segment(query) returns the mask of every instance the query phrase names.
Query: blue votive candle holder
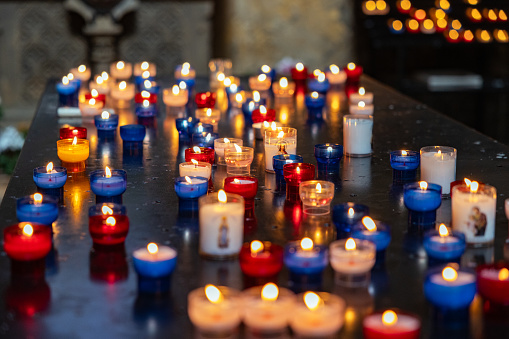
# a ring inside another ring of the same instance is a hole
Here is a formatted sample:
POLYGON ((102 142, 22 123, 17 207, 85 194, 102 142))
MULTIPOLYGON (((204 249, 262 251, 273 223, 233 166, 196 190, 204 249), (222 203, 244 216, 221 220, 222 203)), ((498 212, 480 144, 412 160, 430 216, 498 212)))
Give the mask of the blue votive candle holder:
POLYGON ((33 171, 33 179, 37 187, 41 189, 51 189, 60 188, 64 186, 66 182, 67 178, 67 169, 64 167, 55 167, 49 171, 45 165, 40 167, 36 167, 33 171))
POLYGON ((264 74, 268 77, 271 78, 272 83, 274 83, 276 80, 276 72, 275 68, 271 67, 267 65, 264 65, 260 68, 259 73, 260 74, 264 74))
POLYGON ((126 188, 126 171, 117 169, 113 169, 115 170, 110 170, 112 176, 108 176, 106 172, 108 170, 96 170, 90 173, 90 187, 94 194, 96 194, 98 203, 105 202, 118 202, 118 199, 110 199, 112 198, 119 197, 125 192, 126 188))
POLYGON ((291 154, 281 154, 273 156, 273 166, 275 174, 276 184, 276 189, 280 191, 286 189, 286 182, 284 177, 283 170, 284 165, 294 163, 303 163, 303 157, 299 155, 291 154))
POLYGON ((264 98, 260 98, 260 100, 255 102, 252 98, 247 98, 242 105, 241 109, 245 117, 251 119, 252 113, 254 110, 259 109, 261 105, 265 105, 266 103, 266 99, 264 98))
POLYGON ((147 247, 141 248, 133 252, 133 264, 138 276, 138 287, 140 292, 154 294, 167 292, 170 288, 170 278, 171 274, 175 269, 177 261, 177 251, 171 247, 165 246, 159 246, 154 243, 149 243, 147 247))
POLYGON ((317 92, 325 95, 330 88, 330 84, 328 79, 326 79, 324 72, 323 74, 322 72, 323 76, 316 79, 310 79, 308 82, 308 88, 310 92, 317 92))
POLYGON ((450 266, 442 267, 438 269, 433 269, 429 271, 424 282, 424 293, 428 301, 436 307, 443 310, 458 310, 468 308, 473 300, 476 293, 476 278, 475 274, 462 269, 460 271, 457 264, 451 264, 450 266))
POLYGON ((419 166, 420 162, 420 156, 419 152, 406 150, 399 150, 397 151, 392 151, 390 154, 390 163, 393 170, 393 181, 401 183, 404 182, 411 182, 415 181, 416 177, 416 170, 419 166))
POLYGON ((290 280, 301 281, 301 276, 308 276, 308 281, 321 280, 321 274, 328 264, 329 262, 328 248, 326 246, 316 245, 313 244, 311 238, 304 238, 303 240, 290 242, 285 246, 284 255, 284 262, 293 278, 290 280), (311 247, 303 250, 304 240, 307 240, 311 245, 311 247))
POLYGON ((144 140, 146 134, 146 130, 145 126, 140 125, 136 124, 128 124, 130 125, 126 125, 120 126, 120 135, 123 141, 128 142, 140 142, 144 140))
POLYGON ((423 228, 434 227, 436 220, 436 210, 441 206, 442 187, 437 184, 422 182, 413 183, 404 185, 404 203, 409 212, 409 226, 423 228))
POLYGON ((339 172, 340 162, 343 156, 343 145, 326 143, 324 144, 319 144, 315 145, 314 149, 314 153, 317 163, 317 167, 318 171, 339 172))
POLYGON ((192 176, 186 177, 187 176, 176 177, 174 186, 177 196, 182 200, 186 200, 197 199, 203 195, 207 194, 208 188, 208 178, 196 176, 192 176))
POLYGON ((390 243, 391 239, 391 231, 389 225, 377 220, 374 220, 369 217, 363 217, 360 222, 354 225, 352 229, 352 237, 354 238, 371 241, 375 244, 377 253, 384 251, 390 243))
POLYGON ((56 198, 37 193, 33 195, 23 197, 17 200, 16 209, 17 218, 21 222, 32 222, 47 225, 51 225, 58 217, 58 202, 56 198))
POLYGON ((308 112, 308 120, 323 120, 323 109, 325 105, 325 96, 315 91, 305 96, 305 104, 307 108, 308 112))
POLYGON ((188 92, 188 100, 189 102, 192 101, 193 91, 195 84, 195 79, 193 78, 176 78, 176 83, 180 85, 181 82, 183 82, 186 84, 186 88, 188 92))
POLYGON ((111 114, 105 111, 100 114, 94 116, 94 119, 95 125, 98 131, 115 131, 118 125, 118 122, 119 118, 117 114, 111 114))
POLYGON ((200 122, 200 120, 192 117, 188 117, 190 118, 180 118, 176 119, 176 128, 179 134, 179 137, 183 138, 187 138, 190 136, 189 132, 192 132, 193 128, 196 123, 200 122))
POLYGON ((423 246, 429 258, 439 262, 459 261, 466 248, 466 242, 464 233, 452 231, 442 224, 438 230, 430 230, 424 234, 423 246))
POLYGON ((145 88, 144 83, 147 80, 151 81, 151 82, 155 80, 156 79, 152 76, 145 77, 141 76, 136 76, 134 77, 134 81, 135 87, 137 92, 140 92, 145 88))
POLYGON ((139 87, 141 89, 138 91, 147 91, 152 94, 158 95, 160 91, 160 85, 158 85, 156 81, 151 81, 150 79, 148 84, 146 79, 145 81, 142 82, 139 87))
POLYGON ((193 125, 189 132, 189 136, 192 136, 193 134, 200 133, 213 133, 214 126, 211 124, 203 123, 201 122, 197 122, 197 123, 193 125))
POLYGON ((59 107, 73 107, 77 106, 77 98, 78 90, 77 86, 68 80, 66 76, 64 79, 56 84, 56 88, 59 96, 59 107))
POLYGON ((332 218, 337 230, 338 239, 345 238, 349 236, 352 231, 354 225, 355 225, 362 220, 362 218, 369 215, 369 207, 365 205, 353 203, 354 202, 349 202, 341 204, 334 205, 332 209, 332 218))
POLYGON ((157 112, 157 107, 155 103, 151 103, 147 100, 144 100, 143 103, 136 103, 135 106, 135 114, 139 117, 152 117, 156 116, 157 112))
POLYGON ((194 133, 192 136, 192 145, 195 146, 203 147, 214 148, 214 140, 218 138, 219 137, 218 133, 208 132, 204 132, 200 133, 194 133))

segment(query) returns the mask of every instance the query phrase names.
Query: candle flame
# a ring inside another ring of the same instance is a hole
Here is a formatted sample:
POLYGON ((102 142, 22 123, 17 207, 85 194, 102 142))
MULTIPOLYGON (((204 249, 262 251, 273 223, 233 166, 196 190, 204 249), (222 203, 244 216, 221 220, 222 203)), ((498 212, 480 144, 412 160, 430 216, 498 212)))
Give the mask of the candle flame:
POLYGON ((190 69, 185 67, 182 67, 181 71, 181 75, 184 76, 185 76, 189 75, 190 71, 190 69))
POLYGON ((149 89, 153 86, 152 85, 151 81, 147 79, 147 80, 144 81, 144 87, 148 89, 149 89))
POLYGON ((27 224, 25 225, 24 226, 22 231, 23 233, 23 235, 30 237, 33 235, 33 228, 31 224, 27 224))
POLYGON ((191 161, 196 167, 198 165, 198 161, 194 160, 196 159, 191 159, 191 161))
POLYGON ((125 90, 127 88, 127 84, 126 81, 121 81, 119 84, 119 90, 125 90))
POLYGON ((355 213, 353 208, 349 208, 348 212, 348 216, 351 217, 353 217, 355 213))
POLYGON ((316 77, 317 77, 321 74, 321 70, 320 69, 316 69, 313 71, 313 75, 316 77))
POLYGON ((147 245, 147 249, 150 254, 154 255, 158 253, 158 245, 152 242, 147 245))
POLYGON ((239 180, 235 178, 233 181, 235 184, 240 184, 240 180, 239 180))
POLYGON ((266 301, 273 301, 277 300, 279 293, 279 291, 277 285, 273 283, 268 283, 263 286, 261 293, 261 298, 266 301))
POLYGON ((63 85, 67 85, 69 84, 69 80, 67 76, 64 76, 62 79, 62 83, 63 85))
POLYGON ((116 67, 119 71, 120 70, 124 69, 125 65, 126 64, 122 61, 118 61, 116 65, 116 67))
POLYGON ((284 131, 283 132, 282 130, 278 133, 277 138, 283 138, 284 136, 284 131))
POLYGON ((271 125, 271 130, 274 131, 277 129, 277 126, 275 122, 272 122, 271 125))
POLYGON ((267 73, 271 71, 271 67, 267 65, 263 65, 261 68, 262 72, 267 73))
POLYGON ((354 70, 356 67, 355 63, 351 62, 349 64, 348 62, 347 68, 350 70, 354 70))
POLYGON ((101 118, 104 119, 109 119, 110 117, 110 115, 108 111, 103 111, 101 114, 101 118))
POLYGON ((234 144, 234 145, 236 152, 240 153, 242 152, 242 148, 235 143, 234 144))
POLYGON ((224 190, 223 191, 222 189, 218 191, 218 198, 219 202, 224 203, 228 202, 227 201, 227 196, 224 190))
POLYGON ((238 88, 236 84, 233 84, 229 85, 229 86, 232 93, 238 92, 237 91, 238 88))
POLYGON ((328 146, 327 149, 328 152, 332 152, 332 150, 333 150, 331 146, 328 146))
POLYGON ((105 168, 105 177, 107 178, 111 178, 112 174, 110 169, 107 165, 105 168))
POLYGON ((226 77, 223 82, 224 86, 226 87, 230 87, 232 83, 231 79, 228 77, 226 77))
POLYGON ((101 209, 101 210, 104 216, 105 215, 111 215, 113 214, 113 210, 109 207, 107 206, 103 206, 101 209))
POLYGON ((449 235, 449 232, 446 226, 442 223, 441 225, 440 223, 439 229, 439 233, 440 237, 445 237, 449 235))
POLYGON ((103 79, 101 76, 97 76, 96 81, 96 82, 98 85, 102 84, 104 80, 103 79))
POLYGON ((300 174, 300 170, 301 172, 300 167, 297 167, 296 169, 296 173, 299 174, 300 174))
POLYGON ((345 244, 345 250, 347 251, 351 251, 356 249, 356 244, 353 238, 348 238, 345 244))
POLYGON ((288 86, 288 81, 286 77, 282 77, 279 82, 280 87, 283 88, 287 88, 288 86))
POLYGON ((477 192, 479 187, 479 183, 475 181, 472 181, 470 185, 470 191, 471 193, 475 193, 477 192))
MULTIPOLYGON (((97 90, 96 89, 92 89, 91 92, 91 96, 94 98, 96 98, 99 94, 97 90)), ((95 105, 95 101, 94 99, 94 103, 95 105)))
POLYGON ((220 82, 224 81, 225 77, 225 74, 223 73, 218 73, 217 78, 218 81, 220 82))
POLYGON ((150 92, 146 91, 142 91, 141 93, 141 97, 144 98, 150 98, 151 94, 150 96, 150 92))
POLYGON ((106 225, 111 226, 115 226, 116 222, 116 219, 113 217, 111 216, 107 218, 106 221, 106 225))
POLYGON ((33 196, 34 203, 37 204, 42 203, 43 197, 40 193, 35 193, 33 196))
POLYGON ((362 218, 362 224, 369 230, 367 231, 373 232, 377 230, 376 224, 375 223, 372 218, 371 218, 367 216, 362 218))
POLYGON ((358 106, 359 107, 364 108, 366 105, 364 101, 359 101, 358 106))
POLYGON ((68 73, 67 77, 69 81, 70 81, 74 80, 74 76, 73 73, 68 73))
POLYGON ((502 281, 504 280, 508 280, 509 278, 509 270, 507 268, 503 268, 499 271, 498 278, 498 279, 502 281))
POLYGON ((255 102, 259 102, 261 98, 260 93, 257 91, 253 91, 253 101, 255 102))
POLYGON ((206 137, 206 141, 209 142, 210 142, 211 136, 211 135, 209 132, 206 137))
POLYGON ((72 134, 75 135, 79 132, 78 131, 77 129, 73 129, 72 134))
POLYGON ((365 91, 364 87, 360 87, 358 92, 360 96, 361 95, 365 95, 365 91))
POLYGON ((187 69, 185 68, 190 69, 190 67, 191 67, 189 62, 185 62, 182 64, 182 68, 187 69))
POLYGON ((230 143, 230 140, 228 138, 224 138, 224 143, 230 143))
POLYGON ((183 81, 182 80, 179 84, 179 87, 181 90, 185 90, 187 87, 186 83, 183 81))
POLYGON ((317 78, 318 81, 321 82, 325 81, 325 73, 321 72, 320 73, 317 78))
POLYGON ((382 317, 382 321, 384 325, 389 326, 395 325, 398 319, 398 318, 395 312, 391 310, 386 310, 388 311, 383 312, 382 317))
POLYGON ((467 187, 470 187, 471 183, 471 180, 467 179, 469 178, 464 178, 464 181, 467 187))
POLYGON ((196 154, 201 154, 201 150, 200 147, 196 146, 195 147, 194 145, 193 150, 196 154))
POLYGON ((300 245, 302 249, 302 250, 307 251, 311 251, 313 248, 313 242, 311 238, 307 237, 306 237, 301 240, 300 245))
POLYGON ((316 188, 317 193, 322 193, 322 187, 320 183, 317 183, 316 188))
POLYGON ((442 274, 443 279, 449 282, 452 282, 456 280, 458 276, 457 272, 454 268, 450 267, 447 267, 443 269, 442 274))
POLYGON ((53 169, 53 163, 51 162, 49 162, 46 167, 47 174, 48 173, 50 173, 53 169))
POLYGON ((103 81, 107 81, 109 78, 109 77, 108 73, 103 71, 101 74, 101 79, 102 77, 103 81))
POLYGON ((187 183, 192 184, 192 181, 189 176, 185 176, 185 179, 187 183))
POLYGON ((317 92, 313 92, 312 91, 311 96, 313 99, 318 99, 319 97, 319 93, 317 92))
POLYGON ((149 67, 149 63, 145 61, 141 63, 141 70, 146 71, 149 67))
POLYGON ((313 292, 306 292, 303 297, 305 305, 309 310, 313 311, 320 307, 323 302, 319 295, 313 292))
POLYGON ((408 152, 404 150, 401 152, 402 156, 407 156, 408 153, 406 153, 408 152))
POLYGON ((211 109, 209 107, 206 112, 206 115, 209 117, 211 117, 212 113, 211 109))
POLYGON ((224 298, 221 292, 216 286, 210 284, 205 286, 205 294, 207 298, 211 303, 216 304, 221 303, 224 298))
POLYGON ((78 72, 82 73, 86 71, 86 69, 87 69, 85 65, 80 65, 78 68, 78 72))
POLYGON ((338 74, 340 70, 338 66, 334 64, 331 64, 329 67, 330 70, 332 74, 338 74))
POLYGON ((148 71, 144 71, 142 74, 142 78, 146 79, 150 77, 150 72, 148 71))
POLYGON ((75 136, 73 140, 72 145, 77 145, 77 137, 75 136))
POLYGON ((424 181, 420 181, 419 184, 419 185, 422 190, 426 190, 428 187, 428 183, 424 181))
POLYGON ((142 102, 143 107, 147 108, 148 106, 149 108, 150 104, 149 100, 143 100, 143 104, 142 102))
POLYGON ((251 254, 256 254, 264 250, 264 248, 263 243, 257 240, 255 240, 250 243, 251 254))
POLYGON ((263 105, 261 105, 259 109, 260 113, 262 114, 266 114, 267 112, 267 110, 265 106, 263 105))
POLYGON ((299 63, 301 62, 297 63, 295 67, 297 71, 301 72, 302 71, 304 70, 304 66, 303 63, 299 63))
POLYGON ((237 93, 235 96, 236 101, 239 102, 239 103, 243 101, 243 98, 241 93, 237 93))
POLYGON ((94 105, 96 104, 96 100, 93 98, 92 97, 89 101, 89 105, 93 106, 94 105))
POLYGON ((441 150, 438 150, 437 155, 441 156, 439 155, 441 155, 441 150))

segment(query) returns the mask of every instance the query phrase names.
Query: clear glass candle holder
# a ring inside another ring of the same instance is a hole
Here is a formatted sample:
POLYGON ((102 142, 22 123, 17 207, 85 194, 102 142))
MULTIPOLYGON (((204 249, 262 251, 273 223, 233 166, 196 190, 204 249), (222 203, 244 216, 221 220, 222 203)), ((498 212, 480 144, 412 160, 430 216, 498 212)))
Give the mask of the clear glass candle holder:
POLYGON ((351 238, 334 241, 330 246, 330 262, 332 267, 336 273, 336 283, 347 286, 363 286, 367 285, 370 279, 370 272, 374 265, 376 260, 376 247, 374 243, 370 241, 351 238), (352 241, 355 243, 352 249, 351 245, 352 241))
POLYGON ((420 160, 421 180, 437 184, 442 186, 442 194, 446 196, 450 194, 450 183, 456 180, 456 167, 457 151, 455 148, 446 146, 427 146, 420 149, 420 160))
POLYGON ((225 154, 225 150, 230 148, 234 149, 234 144, 237 144, 239 146, 243 146, 243 140, 238 138, 233 138, 227 137, 229 138, 218 138, 214 140, 214 145, 215 157, 216 155, 215 161, 217 165, 226 165, 224 157, 225 154))
POLYGON ((303 212, 307 214, 317 215, 321 215, 330 213, 330 204, 334 197, 334 184, 328 181, 310 180, 299 183, 299 192, 303 207, 303 212))
POLYGON ((345 115, 343 119, 343 142, 345 154, 350 157, 367 157, 372 155, 372 140, 373 118, 371 115, 345 115))
POLYGON ((296 154, 297 138, 297 129, 289 127, 276 127, 275 131, 271 128, 272 129, 265 129, 265 151, 266 171, 270 172, 274 172, 273 163, 273 156, 280 154, 296 154))
POLYGON ((225 156, 225 161, 227 168, 227 175, 229 176, 250 175, 250 166, 253 160, 254 154, 254 148, 241 146, 239 151, 235 148, 229 148, 224 150, 225 156))

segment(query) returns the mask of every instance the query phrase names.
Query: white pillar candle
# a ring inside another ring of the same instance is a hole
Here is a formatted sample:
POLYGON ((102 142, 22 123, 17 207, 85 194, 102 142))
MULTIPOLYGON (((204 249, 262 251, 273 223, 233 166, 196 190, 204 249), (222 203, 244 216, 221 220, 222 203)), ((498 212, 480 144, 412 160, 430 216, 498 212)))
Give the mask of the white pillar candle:
POLYGON ((329 71, 326 71, 326 76, 329 81, 330 85, 340 85, 345 83, 347 79, 346 71, 340 70, 340 69, 337 65, 333 64, 329 66, 329 71))
POLYGON ((368 104, 363 101, 361 101, 356 104, 351 104, 349 107, 349 113, 352 115, 360 114, 369 115, 373 115, 374 111, 374 107, 372 104, 368 104))
POLYGON ((480 185, 476 182, 472 182, 468 188, 465 184, 454 186, 451 199, 452 217, 452 226, 454 230, 464 233, 468 244, 489 244, 494 241, 495 231, 496 201, 496 189, 488 185, 480 185))
POLYGON ((211 163, 199 162, 193 159, 191 159, 195 161, 190 162, 186 162, 179 164, 179 176, 197 176, 211 179, 211 163))
POLYGON ((421 179, 423 181, 438 184, 442 186, 442 194, 446 195, 450 194, 450 183, 456 180, 456 164, 457 152, 455 148, 444 146, 429 146, 421 148, 420 153, 421 157, 420 161, 421 179))
POLYGON ((244 199, 239 195, 226 193, 222 190, 218 191, 220 192, 200 197, 199 202, 200 243, 200 254, 207 257, 222 259, 222 258, 236 257, 239 253, 243 243, 244 223, 244 199))
POLYGON ((370 156, 372 152, 371 142, 372 140, 373 118, 371 115, 345 115, 343 119, 343 141, 345 154, 348 156, 359 157, 370 156))
POLYGON ((297 131, 295 128, 285 127, 278 127, 277 128, 275 124, 265 131, 265 151, 266 171, 273 172, 273 156, 280 154, 296 154, 297 138, 297 131))
POLYGON ((362 86, 357 93, 351 93, 349 99, 351 105, 356 105, 360 102, 362 101, 366 104, 372 104, 373 102, 374 95, 370 92, 366 92, 364 88, 362 86))
POLYGON ((337 240, 330 245, 330 262, 333 269, 337 272, 346 275, 360 275, 369 272, 375 263, 376 257, 376 249, 374 243, 364 240, 349 238, 347 239, 337 240))

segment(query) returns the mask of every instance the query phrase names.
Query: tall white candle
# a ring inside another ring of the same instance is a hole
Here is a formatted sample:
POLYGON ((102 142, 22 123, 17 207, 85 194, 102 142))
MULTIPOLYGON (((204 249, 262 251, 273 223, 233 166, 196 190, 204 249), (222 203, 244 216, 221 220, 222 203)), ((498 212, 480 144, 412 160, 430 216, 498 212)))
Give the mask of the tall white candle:
POLYGON ((287 154, 296 154, 297 138, 297 131, 295 128, 285 127, 275 127, 276 125, 274 123, 274 128, 266 129, 265 134, 265 152, 266 170, 272 172, 273 170, 273 157, 278 154, 285 154, 284 151, 287 154))
POLYGON ((455 148, 444 146, 429 146, 421 148, 420 153, 421 157, 420 161, 421 179, 423 181, 438 184, 442 186, 442 194, 450 194, 450 183, 456 180, 456 164, 457 152, 455 148))
POLYGON ((365 156, 370 156, 372 152, 371 144, 373 124, 373 117, 369 115, 345 115, 343 119, 343 139, 345 154, 348 156, 360 157, 365 156))

